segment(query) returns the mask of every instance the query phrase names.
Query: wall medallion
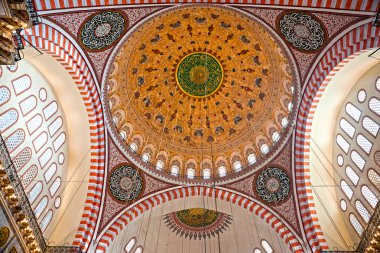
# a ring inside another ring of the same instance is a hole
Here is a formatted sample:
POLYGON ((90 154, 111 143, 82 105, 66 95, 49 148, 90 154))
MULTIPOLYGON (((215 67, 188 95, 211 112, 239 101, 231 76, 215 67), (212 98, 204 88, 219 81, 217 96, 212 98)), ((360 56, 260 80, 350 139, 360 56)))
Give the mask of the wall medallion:
POLYGON ((327 36, 327 32, 319 20, 315 17, 305 13, 299 12, 293 12, 291 13, 287 13, 282 16, 277 23, 277 28, 285 39, 288 42, 295 48, 301 51, 311 52, 317 50, 323 45, 325 40, 327 36))
POLYGON ((109 189, 112 195, 119 201, 128 202, 132 201, 137 198, 142 191, 143 187, 143 181, 141 176, 139 172, 135 168, 131 166, 123 165, 113 170, 109 178, 109 189))
POLYGON ((277 203, 282 201, 289 195, 290 189, 290 180, 288 176, 282 169, 275 167, 269 167, 261 172, 258 176, 255 183, 257 192, 261 199, 267 202, 272 203, 277 203))
POLYGON ((104 50, 110 47, 125 33, 128 26, 128 19, 123 13, 114 11, 104 11, 91 16, 87 19, 81 27, 80 32, 80 40, 83 45, 87 48, 91 50, 96 51, 104 50))

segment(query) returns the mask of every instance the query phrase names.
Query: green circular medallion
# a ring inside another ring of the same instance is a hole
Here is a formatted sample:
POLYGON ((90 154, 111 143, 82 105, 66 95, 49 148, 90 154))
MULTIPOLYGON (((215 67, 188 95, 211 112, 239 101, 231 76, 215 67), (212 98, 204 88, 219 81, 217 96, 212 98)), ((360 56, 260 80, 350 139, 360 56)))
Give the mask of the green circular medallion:
POLYGON ((183 58, 178 65, 176 71, 176 77, 177 83, 182 91, 188 95, 194 97, 203 98, 211 95, 217 91, 221 84, 223 79, 223 70, 221 65, 217 59, 213 56, 207 53, 202 52, 198 52, 187 55, 183 58))

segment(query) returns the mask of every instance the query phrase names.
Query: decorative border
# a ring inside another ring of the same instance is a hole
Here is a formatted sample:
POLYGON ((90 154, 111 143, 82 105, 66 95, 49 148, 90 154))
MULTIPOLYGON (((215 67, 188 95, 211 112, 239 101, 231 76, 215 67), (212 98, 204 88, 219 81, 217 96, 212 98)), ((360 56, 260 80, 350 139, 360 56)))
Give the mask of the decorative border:
POLYGON ((103 189, 103 185, 105 161, 105 130, 103 118, 103 111, 98 91, 94 79, 91 74, 89 69, 80 53, 70 41, 70 40, 53 28, 45 24, 33 27, 32 31, 26 31, 25 36, 33 45, 57 59, 64 67, 72 77, 78 87, 88 114, 91 140, 91 159, 90 174, 88 190, 81 221, 73 245, 80 247, 82 251, 86 251, 89 246, 96 228, 97 219, 100 211, 101 199, 103 189))
MULTIPOLYGON (((275 4, 279 6, 304 7, 330 9, 357 10, 355 11, 372 11, 376 12, 379 6, 378 2, 369 0, 359 1, 355 0, 335 1, 328 0, 310 1, 304 1, 282 0, 278 1, 272 0, 268 1, 260 0, 225 0, 224 3, 229 4, 242 4, 263 5, 270 6, 275 4)), ((90 0, 77 0, 67 1, 47 0, 42 1, 35 1, 36 11, 48 10, 63 9, 69 8, 107 6, 130 5, 136 5, 142 2, 139 0, 96 0, 98 1, 90 0)), ((183 0, 157 0, 153 1, 148 1, 147 4, 164 4, 183 3, 183 0)), ((203 0, 187 0, 186 3, 197 3, 201 2, 205 3, 209 2, 213 3, 215 1, 203 0)))
POLYGON ((96 252, 101 253, 107 252, 108 248, 120 232, 130 223, 146 211, 151 209, 156 206, 175 199, 180 199, 192 196, 204 196, 217 198, 221 200, 230 202, 246 209, 258 216, 272 227, 284 241, 294 253, 300 253, 304 252, 301 242, 297 238, 295 234, 278 218, 273 214, 264 206, 254 201, 227 190, 227 189, 214 188, 199 186, 189 186, 191 187, 173 188, 150 197, 128 209, 109 226, 98 239, 98 244, 96 247, 96 252))
POLYGON ((297 120, 294 149, 296 187, 299 204, 299 208, 306 237, 309 244, 313 252, 316 252, 328 249, 326 241, 324 238, 318 219, 312 193, 310 178, 310 163, 309 159, 310 147, 310 132, 315 111, 319 101, 329 82, 336 72, 340 70, 344 63, 354 58, 357 53, 362 50, 380 46, 380 29, 373 27, 368 23, 356 28, 349 32, 332 45, 317 64, 305 89, 301 103, 297 120))

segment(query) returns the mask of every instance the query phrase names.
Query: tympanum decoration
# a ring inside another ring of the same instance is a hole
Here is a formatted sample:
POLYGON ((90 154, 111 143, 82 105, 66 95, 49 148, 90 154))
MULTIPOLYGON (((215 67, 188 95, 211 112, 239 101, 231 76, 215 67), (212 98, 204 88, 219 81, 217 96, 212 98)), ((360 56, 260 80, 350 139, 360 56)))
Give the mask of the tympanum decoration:
POLYGON ((163 219, 169 229, 178 235, 183 236, 190 239, 202 239, 208 237, 209 239, 212 235, 214 238, 217 234, 222 233, 229 228, 229 226, 232 222, 232 216, 227 214, 207 209, 201 208, 190 208, 170 213, 165 215, 163 219))

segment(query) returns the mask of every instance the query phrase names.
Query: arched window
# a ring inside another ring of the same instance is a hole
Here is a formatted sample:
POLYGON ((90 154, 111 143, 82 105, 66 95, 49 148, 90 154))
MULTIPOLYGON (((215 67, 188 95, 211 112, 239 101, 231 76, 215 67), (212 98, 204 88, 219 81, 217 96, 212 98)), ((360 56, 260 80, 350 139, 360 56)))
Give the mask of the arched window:
POLYGON ((0 88, 0 105, 2 105, 9 101, 10 97, 10 91, 7 87, 3 86, 1 87, 0 88))
POLYGON ((16 95, 18 95, 24 92, 30 88, 31 86, 31 78, 27 75, 23 75, 12 81, 12 84, 16 95))
POLYGON ((20 108, 23 115, 25 116, 35 109, 37 105, 37 98, 33 95, 30 96, 19 103, 20 108))
POLYGON ((125 139, 126 141, 126 138, 127 136, 125 131, 120 131, 120 135, 124 141, 125 139))
POLYGON ((61 184, 61 178, 59 177, 58 176, 50 187, 49 190, 51 196, 53 197, 55 195, 59 188, 61 184))
POLYGON ((11 109, 7 111, 0 115, 0 131, 2 132, 6 129, 7 129, 12 126, 16 122, 18 118, 18 114, 16 110, 15 109, 11 109))
POLYGON ((353 137, 355 133, 355 127, 346 120, 347 119, 342 118, 340 121, 340 127, 346 134, 352 138, 353 138, 353 137))
POLYGON ((52 178, 56 172, 57 169, 57 165, 54 163, 50 165, 50 166, 45 173, 44 176, 46 183, 49 183, 52 178))
POLYGON ((365 130, 366 129, 372 136, 376 137, 378 133, 380 127, 379 124, 378 124, 370 118, 366 116, 366 117, 363 118, 363 120, 362 124, 365 130))
POLYGON ((361 191, 364 197, 367 201, 372 207, 373 208, 375 208, 378 202, 378 199, 371 189, 369 189, 369 187, 365 185, 363 185, 361 189, 361 191))
POLYGON ((358 234, 360 236, 362 235, 363 231, 364 230, 362 226, 355 215, 354 214, 350 214, 349 218, 350 222, 351 223, 355 230, 358 234))
POLYGON ((272 141, 275 142, 279 140, 280 136, 281 135, 277 132, 274 132, 272 136, 272 141))
POLYGON ((25 137, 25 133, 22 129, 18 129, 10 135, 5 141, 5 143, 8 149, 9 153, 11 153, 24 141, 25 137))
POLYGON ((281 123, 282 127, 286 127, 288 123, 288 119, 287 118, 283 118, 281 121, 281 123))
POLYGON ((138 148, 136 144, 134 143, 130 143, 130 147, 132 151, 137 152, 138 148))
POLYGON ((63 131, 53 142, 54 151, 58 151, 62 146, 65 143, 66 139, 66 135, 63 131))
POLYGON ((48 225, 52 219, 53 213, 52 209, 51 211, 50 209, 46 214, 42 220, 40 224, 40 227, 43 233, 45 231, 48 225))
POLYGON ((356 210, 357 210, 365 222, 368 223, 370 219, 371 215, 370 214, 363 204, 362 203, 361 201, 357 200, 355 203, 356 210))
POLYGON ((38 181, 33 187, 29 193, 28 196, 29 201, 31 204, 35 201, 42 191, 42 182, 40 181, 38 181))
POLYGON ((372 98, 371 98, 369 102, 369 106, 370 110, 371 110, 379 116, 380 116, 380 100, 374 97, 372 98))
POLYGON ((263 144, 262 146, 261 144, 260 150, 262 154, 265 154, 269 152, 269 146, 267 144, 263 144))
POLYGON ((355 106, 351 103, 347 103, 345 109, 346 109, 346 113, 350 116, 357 122, 359 121, 361 115, 361 111, 355 106))
POLYGON ((38 158, 40 163, 41 168, 43 168, 50 160, 52 158, 53 152, 51 148, 47 148, 49 149, 46 149, 42 155, 38 158))
POLYGON ((148 162, 150 159, 150 155, 147 153, 143 153, 142 157, 143 161, 148 162))
POLYGON ((380 91, 380 79, 379 77, 376 81, 376 82, 375 86, 378 91, 380 91))
POLYGON ((242 165, 240 161, 236 161, 233 165, 235 171, 240 171, 242 169, 242 165))
POLYGON ((139 246, 139 248, 138 246, 134 252, 135 253, 142 253, 143 251, 143 250, 142 246, 139 246))
POLYGON ((41 115, 40 114, 36 114, 33 118, 26 122, 27 128, 29 132, 30 136, 31 135, 39 128, 40 128, 43 122, 43 119, 41 115))
POLYGON ((48 106, 47 106, 43 109, 43 113, 46 121, 47 120, 49 119, 57 112, 58 108, 58 105, 56 101, 51 102, 48 106))
POLYGON ((249 164, 254 164, 256 162, 256 158, 255 154, 252 154, 248 155, 247 159, 249 164))
MULTIPOLYGON (((195 175, 195 170, 191 168, 187 169, 187 177, 190 179, 194 179, 195 175)), ((177 173, 178 175, 178 172, 177 173)))
POLYGON ((36 207, 35 206, 34 213, 35 215, 37 219, 38 219, 46 207, 48 202, 48 200, 47 196, 44 196, 40 201, 36 207))
POLYGON ((203 178, 206 179, 210 179, 211 175, 211 170, 209 169, 203 169, 203 173, 202 171, 203 175, 203 178))
POLYGON ((226 176, 227 170, 226 172, 226 167, 222 166, 221 165, 218 169, 218 173, 220 177, 222 177, 226 176))
POLYGON ((135 245, 136 244, 136 240, 135 238, 131 238, 125 247, 125 251, 128 253, 130 253, 135 245))
POLYGON ((262 251, 260 249, 256 248, 255 250, 254 248, 254 253, 262 253, 262 251))
POLYGON ((363 150, 364 151, 368 154, 370 153, 372 146, 373 145, 364 135, 360 134, 359 134, 356 139, 357 143, 363 150))
POLYGON ((49 125, 48 129, 50 136, 54 136, 59 130, 62 126, 63 125, 63 121, 61 117, 58 117, 49 125))
POLYGON ((179 173, 179 167, 175 165, 174 164, 171 168, 171 174, 175 176, 177 176, 179 173))
POLYGON ((287 107, 289 112, 290 111, 291 111, 293 107, 293 106, 292 102, 289 102, 287 107))
POLYGON ((353 195, 353 192, 349 185, 348 185, 346 181, 342 180, 341 183, 341 187, 343 191, 347 197, 347 198, 351 200, 353 195))
POLYGON ((346 174, 347 176, 351 181, 354 185, 358 185, 357 184, 359 180, 359 176, 357 174, 350 166, 346 166, 346 174))
POLYGON ((343 151, 347 154, 350 147, 350 144, 344 139, 342 135, 338 134, 336 138, 336 141, 337 143, 343 151))
POLYGON ((375 187, 379 190, 380 188, 380 176, 375 170, 371 169, 368 172, 368 177, 369 179, 375 187))
POLYGON ((44 147, 48 140, 48 134, 45 132, 43 132, 40 134, 32 141, 35 151, 38 152, 44 147))
POLYGON ((113 121, 116 126, 118 125, 118 121, 117 117, 113 117, 113 121))
POLYGON ((261 243, 262 246, 266 252, 267 253, 272 253, 273 251, 273 249, 272 248, 266 240, 262 240, 261 243))
POLYGON ((156 167, 158 170, 162 170, 164 167, 164 163, 160 160, 158 160, 156 164, 156 167))
POLYGON ((354 151, 351 152, 351 158, 352 160, 358 168, 362 171, 363 171, 364 167, 366 162, 360 154, 354 150, 354 151))

